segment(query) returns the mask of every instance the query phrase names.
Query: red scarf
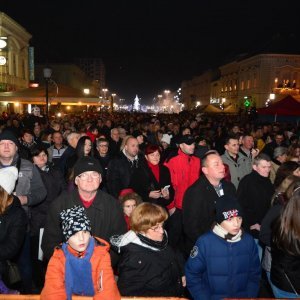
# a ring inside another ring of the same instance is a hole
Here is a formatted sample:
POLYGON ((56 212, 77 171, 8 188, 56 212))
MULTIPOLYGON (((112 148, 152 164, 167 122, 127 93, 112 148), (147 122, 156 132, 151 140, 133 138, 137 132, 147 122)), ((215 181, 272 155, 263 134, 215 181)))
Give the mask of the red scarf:
POLYGON ((159 164, 155 165, 154 165, 148 161, 147 162, 149 167, 157 181, 158 183, 159 181, 160 175, 159 164))
POLYGON ((80 199, 82 203, 85 208, 89 208, 92 204, 96 197, 96 194, 95 197, 88 201, 87 201, 84 199, 79 195, 80 197, 80 199))

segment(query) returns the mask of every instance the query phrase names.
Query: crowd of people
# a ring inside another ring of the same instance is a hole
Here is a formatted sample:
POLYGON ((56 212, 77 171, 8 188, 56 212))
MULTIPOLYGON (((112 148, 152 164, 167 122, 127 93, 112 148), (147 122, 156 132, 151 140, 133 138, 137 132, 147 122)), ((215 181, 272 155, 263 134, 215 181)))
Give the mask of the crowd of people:
POLYGON ((296 124, 278 123, 260 123, 233 116, 218 115, 212 116, 188 112, 176 114, 104 113, 66 116, 62 119, 49 120, 41 115, 38 107, 33 107, 33 114, 17 115, 2 115, 0 126, 0 294, 41 294, 41 299, 71 299, 73 294, 91 296, 95 299, 119 299, 123 296, 170 296, 194 299, 251 298, 260 297, 299 298, 300 288, 300 129, 296 124), (8 275, 11 264, 18 266, 20 279, 13 283, 8 275))

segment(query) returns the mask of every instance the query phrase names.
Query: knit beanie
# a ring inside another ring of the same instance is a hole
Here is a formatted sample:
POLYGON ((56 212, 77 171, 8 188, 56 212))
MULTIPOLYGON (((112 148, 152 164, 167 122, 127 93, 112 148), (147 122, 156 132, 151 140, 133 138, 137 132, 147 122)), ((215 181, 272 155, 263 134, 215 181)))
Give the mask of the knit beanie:
POLYGON ((228 195, 225 195, 218 198, 216 204, 216 222, 220 225, 223 221, 231 219, 231 218, 239 216, 242 217, 242 210, 236 198, 232 196, 228 195))
POLYGON ((12 166, 8 167, 5 167, 0 169, 0 186, 9 194, 11 194, 13 191, 15 187, 16 181, 18 178, 18 171, 16 167, 12 166))
POLYGON ((64 210, 60 213, 62 230, 63 230, 63 234, 67 242, 71 236, 80 231, 87 231, 91 232, 91 225, 90 221, 86 216, 84 207, 78 206, 74 206, 74 207, 64 210))
POLYGON ((16 146, 19 146, 19 142, 17 137, 12 131, 8 130, 4 130, 0 135, 0 141, 5 140, 9 140, 15 143, 16 146))

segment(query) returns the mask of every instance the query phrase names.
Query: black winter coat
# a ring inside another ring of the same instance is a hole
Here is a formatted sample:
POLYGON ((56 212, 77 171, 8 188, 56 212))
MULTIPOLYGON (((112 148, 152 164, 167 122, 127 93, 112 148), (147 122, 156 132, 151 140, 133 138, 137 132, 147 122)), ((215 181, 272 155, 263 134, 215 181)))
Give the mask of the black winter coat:
MULTIPOLYGON (((111 236, 125 233, 127 229, 122 209, 118 201, 106 193, 98 190, 95 198, 91 206, 85 209, 87 215, 91 222, 92 235, 100 237, 103 239, 108 241, 111 236)), ((77 205, 83 206, 82 205, 77 188, 71 192, 63 192, 58 198, 52 202, 48 211, 42 243, 42 249, 46 258, 49 259, 52 255, 55 247, 65 241, 62 232, 59 212, 77 205)))
POLYGON ((109 193, 115 197, 118 198, 121 190, 129 187, 130 180, 133 173, 139 166, 141 162, 141 158, 132 162, 121 152, 118 157, 111 160, 108 165, 107 176, 107 185, 109 193))
POLYGON ((118 286, 121 296, 143 296, 154 297, 158 296, 167 297, 167 296, 172 297, 181 296, 182 290, 181 278, 183 275, 183 271, 180 265, 179 259, 173 250, 170 246, 163 250, 157 251, 135 244, 131 243, 126 246, 122 247, 123 253, 120 260, 118 269, 119 273, 118 286))
POLYGON ((47 191, 47 196, 45 200, 39 204, 34 206, 30 207, 31 218, 30 219, 30 231, 31 235, 39 235, 40 228, 44 228, 48 211, 49 205, 60 195, 63 190, 66 190, 66 183, 64 179, 63 175, 59 169, 52 166, 47 166, 47 169, 44 171, 39 168, 38 169, 41 175, 41 177, 47 191))
POLYGON ((255 230, 250 230, 250 226, 251 226, 257 223, 261 224, 263 219, 270 208, 271 200, 275 190, 269 178, 261 176, 260 174, 253 170, 251 173, 247 175, 240 181, 237 193, 238 195, 238 200, 243 210, 243 228, 248 232, 255 238, 258 239, 259 231, 255 230))
POLYGON ((14 197, 12 204, 7 207, 6 211, 2 214, 0 214, 0 278, 5 270, 5 261, 8 259, 13 259, 18 253, 23 243, 26 231, 27 225, 27 217, 25 212, 20 203, 18 198, 14 197))
MULTIPOLYGON (((187 255, 195 244, 200 235, 202 235, 211 229, 211 227, 215 220, 215 216, 216 212, 215 204, 219 197, 217 193, 212 185, 208 180, 203 173, 198 180, 192 185, 188 188, 184 196, 183 203, 183 226, 185 237, 185 250, 187 255)), ((236 190, 233 184, 223 179, 221 182, 224 193, 224 195, 229 195, 236 196, 236 190)))
POLYGON ((300 293, 300 255, 295 256, 289 254, 285 251, 278 249, 272 242, 271 251, 272 256, 271 271, 271 280, 274 285, 280 289, 292 293, 294 293, 291 283, 299 295, 300 293), (290 279, 291 284, 287 280, 286 275, 290 279))
POLYGON ((169 169, 165 166, 159 164, 159 172, 160 174, 159 179, 159 183, 156 179, 152 171, 148 166, 146 162, 141 165, 141 167, 137 169, 133 172, 129 186, 137 193, 141 196, 144 202, 149 202, 160 205, 164 207, 168 205, 173 201, 174 195, 174 190, 172 186, 171 180, 170 173, 169 169), (163 197, 157 199, 151 198, 149 196, 150 191, 160 190, 170 184, 169 191, 169 199, 161 198, 163 197))

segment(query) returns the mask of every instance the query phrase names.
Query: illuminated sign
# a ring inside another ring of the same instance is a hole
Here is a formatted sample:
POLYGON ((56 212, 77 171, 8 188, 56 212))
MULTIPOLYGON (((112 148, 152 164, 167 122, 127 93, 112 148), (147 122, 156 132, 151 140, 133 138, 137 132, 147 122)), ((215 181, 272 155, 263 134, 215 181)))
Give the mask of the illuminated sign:
POLYGON ((34 49, 33 47, 29 47, 28 51, 29 65, 29 77, 30 81, 34 81, 35 80, 34 67, 34 49))
POLYGON ((212 99, 210 99, 210 104, 219 104, 220 103, 220 99, 214 98, 212 99))

